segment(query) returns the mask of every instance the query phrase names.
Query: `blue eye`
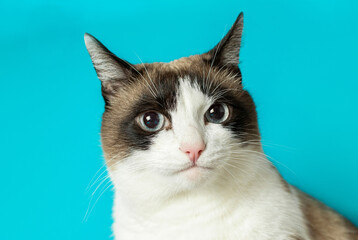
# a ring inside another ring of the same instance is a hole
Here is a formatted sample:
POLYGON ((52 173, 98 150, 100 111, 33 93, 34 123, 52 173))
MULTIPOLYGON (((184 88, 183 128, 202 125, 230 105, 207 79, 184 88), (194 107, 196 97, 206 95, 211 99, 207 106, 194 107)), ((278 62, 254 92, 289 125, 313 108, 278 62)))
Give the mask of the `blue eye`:
POLYGON ((163 115, 157 112, 153 111, 149 111, 139 115, 137 118, 139 125, 143 130, 150 132, 155 132, 161 130, 164 125, 164 123, 165 119, 163 115))
POLYGON ((205 114, 206 120, 209 122, 218 124, 223 122, 227 120, 229 116, 229 109, 227 105, 223 103, 216 103, 211 106, 205 114))

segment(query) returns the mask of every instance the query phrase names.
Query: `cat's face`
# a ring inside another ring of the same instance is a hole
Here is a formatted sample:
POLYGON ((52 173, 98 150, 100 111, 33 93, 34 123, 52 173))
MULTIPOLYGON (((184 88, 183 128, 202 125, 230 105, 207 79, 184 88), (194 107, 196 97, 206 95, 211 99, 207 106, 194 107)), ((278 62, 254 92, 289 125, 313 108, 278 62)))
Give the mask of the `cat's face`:
POLYGON ((167 192, 180 192, 211 183, 229 174, 231 168, 242 168, 243 174, 247 165, 243 157, 256 148, 259 137, 255 107, 251 97, 242 87, 240 70, 237 65, 242 26, 242 16, 240 15, 227 36, 212 50, 207 53, 179 59, 169 63, 157 63, 132 65, 112 55, 107 49, 91 36, 86 35, 86 43, 98 75, 102 82, 103 95, 106 102, 106 108, 103 118, 101 135, 104 153, 112 179, 119 187, 138 185, 147 186, 151 184, 160 189, 165 186, 167 192))

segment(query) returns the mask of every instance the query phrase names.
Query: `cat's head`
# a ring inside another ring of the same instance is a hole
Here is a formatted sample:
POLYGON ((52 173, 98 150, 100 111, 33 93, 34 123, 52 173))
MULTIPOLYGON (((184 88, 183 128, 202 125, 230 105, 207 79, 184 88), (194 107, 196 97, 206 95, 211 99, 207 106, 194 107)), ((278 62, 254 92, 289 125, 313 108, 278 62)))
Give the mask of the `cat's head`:
POLYGON ((247 156, 259 146, 259 136, 255 106, 249 93, 243 89, 241 73, 238 66, 240 45, 243 26, 243 17, 241 13, 228 33, 213 49, 206 53, 183 58, 167 63, 131 64, 115 56, 97 40, 88 34, 85 35, 85 42, 98 76, 102 83, 102 92, 105 102, 101 134, 103 149, 111 177, 115 185, 128 190, 138 186, 169 195, 177 192, 186 191, 221 180, 239 168, 243 177, 249 165, 247 156))

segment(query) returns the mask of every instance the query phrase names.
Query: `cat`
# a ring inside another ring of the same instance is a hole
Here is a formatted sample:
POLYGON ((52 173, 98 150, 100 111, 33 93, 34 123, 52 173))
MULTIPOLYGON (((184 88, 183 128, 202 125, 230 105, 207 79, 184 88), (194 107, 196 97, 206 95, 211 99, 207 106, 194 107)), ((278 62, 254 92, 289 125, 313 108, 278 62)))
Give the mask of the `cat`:
POLYGON ((353 224, 331 209, 286 182, 271 163, 266 159, 262 149, 254 101, 249 93, 243 89, 241 72, 238 66, 244 14, 240 13, 236 21, 222 40, 211 50, 203 54, 180 58, 168 63, 157 62, 134 65, 117 57, 91 35, 85 33, 85 43, 102 86, 102 93, 105 103, 101 132, 101 142, 110 177, 115 189, 113 213, 114 222, 112 228, 116 240, 140 239, 171 240, 213 239, 278 240, 358 240, 358 230, 353 224))

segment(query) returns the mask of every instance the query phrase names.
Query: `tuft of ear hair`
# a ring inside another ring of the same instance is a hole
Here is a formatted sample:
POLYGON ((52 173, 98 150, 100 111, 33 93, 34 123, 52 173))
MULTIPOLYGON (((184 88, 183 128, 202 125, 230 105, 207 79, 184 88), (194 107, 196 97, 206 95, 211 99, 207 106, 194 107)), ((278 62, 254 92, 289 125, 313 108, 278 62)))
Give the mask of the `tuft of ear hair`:
POLYGON ((89 34, 85 32, 84 38, 86 47, 89 53, 98 77, 101 81, 102 85, 102 94, 107 104, 108 102, 108 98, 112 95, 116 93, 117 89, 130 80, 130 76, 135 69, 133 65, 126 61, 121 59, 116 56, 111 52, 100 42, 96 38, 89 34))
POLYGON ((231 28, 222 40, 212 49, 207 53, 211 56, 213 64, 219 66, 224 66, 230 68, 234 68, 234 69, 238 68, 239 60, 239 55, 242 35, 243 27, 243 12, 241 12, 234 23, 231 28))

